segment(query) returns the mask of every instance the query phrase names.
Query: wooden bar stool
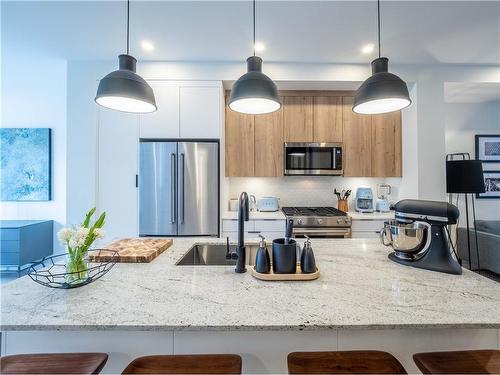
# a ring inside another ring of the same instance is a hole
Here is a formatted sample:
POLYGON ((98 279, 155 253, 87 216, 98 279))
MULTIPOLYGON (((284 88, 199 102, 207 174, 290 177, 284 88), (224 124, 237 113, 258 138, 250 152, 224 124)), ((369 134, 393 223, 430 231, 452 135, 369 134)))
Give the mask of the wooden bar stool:
POLYGON ((407 372, 398 360, 390 354, 385 352, 379 351, 327 351, 323 352, 293 352, 288 355, 288 372, 291 374, 389 374, 407 374, 407 372))
POLYGON ((123 370, 123 374, 241 374, 242 366, 242 361, 240 355, 224 354, 216 354, 214 355, 158 355, 139 357, 134 360, 123 370))
POLYGON ((414 354, 413 358, 418 368, 425 374, 500 374, 500 350, 471 350, 469 351, 455 351, 422 353, 414 354))
POLYGON ((99 374, 107 361, 108 357, 107 353, 52 353, 48 354, 29 354, 11 355, 0 358, 0 373, 3 374, 99 374))

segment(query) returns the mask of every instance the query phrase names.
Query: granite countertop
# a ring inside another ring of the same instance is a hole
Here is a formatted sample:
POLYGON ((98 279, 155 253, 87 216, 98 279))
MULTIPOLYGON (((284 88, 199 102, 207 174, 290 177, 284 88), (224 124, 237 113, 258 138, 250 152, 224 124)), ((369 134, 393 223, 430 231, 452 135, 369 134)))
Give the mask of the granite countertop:
MULTIPOLYGON (((279 211, 271 212, 251 211, 249 218, 251 220, 285 220, 285 216, 280 207, 279 211)), ((227 211, 222 213, 222 219, 231 220, 237 220, 237 211, 227 211)))
POLYGON ((233 267, 175 266, 175 262, 196 242, 224 243, 222 239, 178 238, 171 247, 152 262, 145 264, 118 264, 100 280, 86 286, 70 290, 50 289, 37 284, 27 277, 1 285, 1 330, 309 330, 342 329, 445 328, 500 328, 500 284, 464 269, 464 275, 457 276, 408 267, 394 263, 387 258, 389 248, 380 245, 378 240, 358 239, 312 240, 321 277, 317 280, 305 282, 268 282, 255 279, 250 273, 234 274, 233 267))

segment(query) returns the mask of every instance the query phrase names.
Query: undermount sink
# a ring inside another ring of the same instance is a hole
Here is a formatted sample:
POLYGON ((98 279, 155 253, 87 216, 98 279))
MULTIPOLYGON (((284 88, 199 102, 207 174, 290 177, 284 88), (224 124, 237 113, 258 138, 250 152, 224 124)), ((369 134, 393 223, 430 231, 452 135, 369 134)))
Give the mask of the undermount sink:
MULTIPOLYGON (((179 266, 232 266, 236 265, 236 259, 226 259, 226 245, 222 244, 206 244, 200 243, 192 246, 189 251, 175 264, 179 266)), ((258 245, 246 245, 246 265, 252 266, 255 262, 256 253, 258 248, 258 245)), ((230 245, 230 251, 233 252, 236 250, 236 245, 230 245)))

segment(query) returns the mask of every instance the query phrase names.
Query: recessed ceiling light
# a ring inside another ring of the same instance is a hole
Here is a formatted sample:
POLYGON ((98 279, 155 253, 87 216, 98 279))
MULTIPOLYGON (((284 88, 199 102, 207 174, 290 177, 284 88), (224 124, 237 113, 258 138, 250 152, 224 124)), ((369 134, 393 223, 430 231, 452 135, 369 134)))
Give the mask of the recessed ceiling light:
POLYGON ((256 42, 254 48, 255 46, 255 52, 262 52, 266 49, 264 44, 260 42, 256 42))
POLYGON ((373 53, 375 46, 373 43, 371 43, 363 46, 361 50, 363 54, 369 54, 373 53))
POLYGON ((153 44, 149 41, 146 40, 142 40, 141 43, 141 47, 146 51, 150 52, 154 50, 155 48, 153 44))

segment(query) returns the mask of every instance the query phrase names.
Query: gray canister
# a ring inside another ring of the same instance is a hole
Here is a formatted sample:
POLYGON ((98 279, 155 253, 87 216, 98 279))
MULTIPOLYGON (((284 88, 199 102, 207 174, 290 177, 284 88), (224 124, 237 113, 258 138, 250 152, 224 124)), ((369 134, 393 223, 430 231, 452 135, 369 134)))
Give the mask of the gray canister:
POLYGON ((273 240, 272 246, 272 262, 273 272, 277 274, 287 274, 296 273, 297 261, 297 244, 295 240, 291 239, 280 238, 273 240))

